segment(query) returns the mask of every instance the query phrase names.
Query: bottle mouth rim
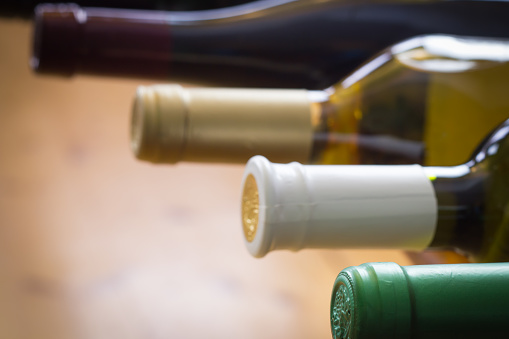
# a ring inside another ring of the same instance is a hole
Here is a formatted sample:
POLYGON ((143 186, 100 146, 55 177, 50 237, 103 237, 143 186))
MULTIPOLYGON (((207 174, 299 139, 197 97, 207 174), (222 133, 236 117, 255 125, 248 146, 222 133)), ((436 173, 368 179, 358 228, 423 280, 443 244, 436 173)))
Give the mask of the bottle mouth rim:
POLYGON ((272 231, 270 225, 267 225, 267 217, 266 213, 267 199, 270 198, 267 191, 272 189, 271 183, 267 181, 271 177, 265 173, 271 170, 271 164, 264 156, 254 156, 247 162, 242 181, 242 205, 241 210, 242 216, 242 225, 245 245, 252 256, 259 258, 264 257, 271 249, 272 231), (250 218, 249 222, 246 222, 246 217, 250 218))
POLYGON ((331 298, 330 311, 330 322, 332 335, 334 339, 343 339, 353 337, 356 311, 356 302, 353 284, 348 275, 340 272, 334 284, 331 298))
POLYGON ((166 85, 156 85, 152 86, 138 86, 133 102, 131 113, 130 140, 130 146, 133 153, 138 159, 156 163, 160 163, 175 164, 181 160, 186 137, 186 109, 180 94, 181 88, 179 85, 168 86, 166 85))
POLYGON ((365 263, 358 266, 347 267, 339 273, 333 285, 330 307, 330 322, 333 339, 378 337, 381 332, 392 338, 404 338, 411 337, 412 315, 413 304, 408 279, 402 266, 392 262, 379 262, 377 263, 365 263))

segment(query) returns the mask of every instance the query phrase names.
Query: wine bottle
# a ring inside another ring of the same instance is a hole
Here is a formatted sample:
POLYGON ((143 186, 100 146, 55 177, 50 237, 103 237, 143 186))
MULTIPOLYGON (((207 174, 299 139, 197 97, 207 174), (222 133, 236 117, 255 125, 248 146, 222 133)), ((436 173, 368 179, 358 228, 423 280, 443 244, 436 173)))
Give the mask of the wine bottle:
POLYGON ((273 164, 260 155, 249 160, 243 177, 242 218, 246 246, 252 255, 260 257, 273 250, 283 249, 298 250, 305 248, 392 248, 409 250, 440 249, 453 249, 478 262, 509 261, 509 120, 508 119, 487 137, 468 162, 457 166, 385 165, 302 165, 296 162, 288 164, 273 164))
POLYGON ((146 78, 200 84, 236 87, 290 88, 322 89, 332 85, 382 49, 400 41, 417 35, 436 33, 492 37, 509 37, 507 18, 509 14, 509 2, 492 1, 387 0, 383 1, 326 1, 264 0, 223 9, 185 13, 85 8, 74 6, 39 5, 36 12, 33 55, 31 65, 36 72, 71 76, 75 73, 146 78))
POLYGON ((509 98, 506 93, 509 76, 509 40, 495 39, 464 38, 440 35, 433 35, 409 39, 389 48, 333 87, 320 91, 277 89, 251 89, 185 88, 175 85, 139 87, 133 107, 132 130, 132 149, 139 159, 160 163, 175 163, 181 161, 245 163, 251 156, 262 154, 274 162, 297 161, 303 163, 330 164, 396 164, 457 165, 466 161, 473 150, 488 133, 509 117, 509 98))
MULTIPOLYGON (((82 6, 100 7, 111 8, 138 9, 151 10, 170 10, 175 11, 202 10, 218 8, 230 6, 248 2, 248 0, 75 0, 72 2, 82 6)), ((2 0, 0 3, 0 17, 14 17, 18 18, 29 19, 33 17, 35 7, 40 4, 45 3, 60 3, 60 1, 38 0, 2 0)))
POLYGON ((332 335, 334 339, 354 339, 389 338, 408 339, 412 338, 429 339, 438 339, 461 338, 467 339, 488 338, 506 338, 509 296, 509 263, 400 266, 394 263, 368 263, 344 269, 338 276, 334 283, 331 300, 330 313, 332 335))

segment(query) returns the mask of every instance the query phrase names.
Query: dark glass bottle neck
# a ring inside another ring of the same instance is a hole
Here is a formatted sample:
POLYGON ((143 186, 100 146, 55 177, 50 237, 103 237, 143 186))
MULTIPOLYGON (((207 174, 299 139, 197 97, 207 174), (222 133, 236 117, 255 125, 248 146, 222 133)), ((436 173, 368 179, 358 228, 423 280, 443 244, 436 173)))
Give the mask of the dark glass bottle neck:
POLYGON ((426 167, 425 170, 431 180, 436 196, 438 208, 436 232, 430 248, 454 248, 465 253, 479 253, 483 232, 485 193, 486 181, 490 175, 479 166, 470 166, 466 164, 454 167, 426 167))

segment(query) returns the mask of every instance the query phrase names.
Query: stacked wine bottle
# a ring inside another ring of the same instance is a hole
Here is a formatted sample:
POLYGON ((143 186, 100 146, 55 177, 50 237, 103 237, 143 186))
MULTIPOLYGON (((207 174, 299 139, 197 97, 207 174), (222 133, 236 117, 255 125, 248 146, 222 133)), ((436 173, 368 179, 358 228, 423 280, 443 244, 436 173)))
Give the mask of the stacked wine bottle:
MULTIPOLYGON (((69 76, 80 74, 144 78, 224 87, 199 88, 170 84, 139 87, 132 109, 131 147, 138 159, 171 165, 181 161, 247 163, 242 184, 242 225, 247 251, 259 258, 274 250, 314 248, 390 248, 418 251, 433 249, 456 250, 476 264, 408 266, 382 262, 344 269, 335 281, 331 303, 331 325, 333 338, 505 338, 509 293, 509 205, 509 24, 509 2, 417 0, 370 1, 264 0, 226 8, 184 12, 137 10, 156 7, 161 2, 132 2, 132 9, 88 8, 73 4, 47 4, 36 7, 32 67, 36 72, 69 76)), ((206 5, 235 4, 246 1, 217 1, 206 5)), ((126 7, 119 1, 108 1, 109 7, 126 7)), ((97 3, 85 0, 82 5, 97 3)))

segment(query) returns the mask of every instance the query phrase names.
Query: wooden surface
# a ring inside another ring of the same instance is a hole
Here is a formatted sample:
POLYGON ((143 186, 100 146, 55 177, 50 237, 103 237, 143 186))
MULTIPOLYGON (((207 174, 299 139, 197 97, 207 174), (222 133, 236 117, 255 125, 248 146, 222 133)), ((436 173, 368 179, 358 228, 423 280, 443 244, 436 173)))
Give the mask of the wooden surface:
POLYGON ((69 79, 35 76, 28 70, 30 23, 2 20, 0 27, 0 338, 19 339, 79 339, 256 338, 330 338, 329 321, 329 299, 333 281, 341 268, 370 261, 394 261, 400 264, 422 263, 445 260, 443 256, 408 255, 399 251, 329 251, 275 252, 262 259, 251 258, 243 244, 239 216, 239 195, 242 166, 184 164, 176 166, 156 166, 136 161, 130 153, 128 142, 130 101, 139 82, 85 77, 69 79))

